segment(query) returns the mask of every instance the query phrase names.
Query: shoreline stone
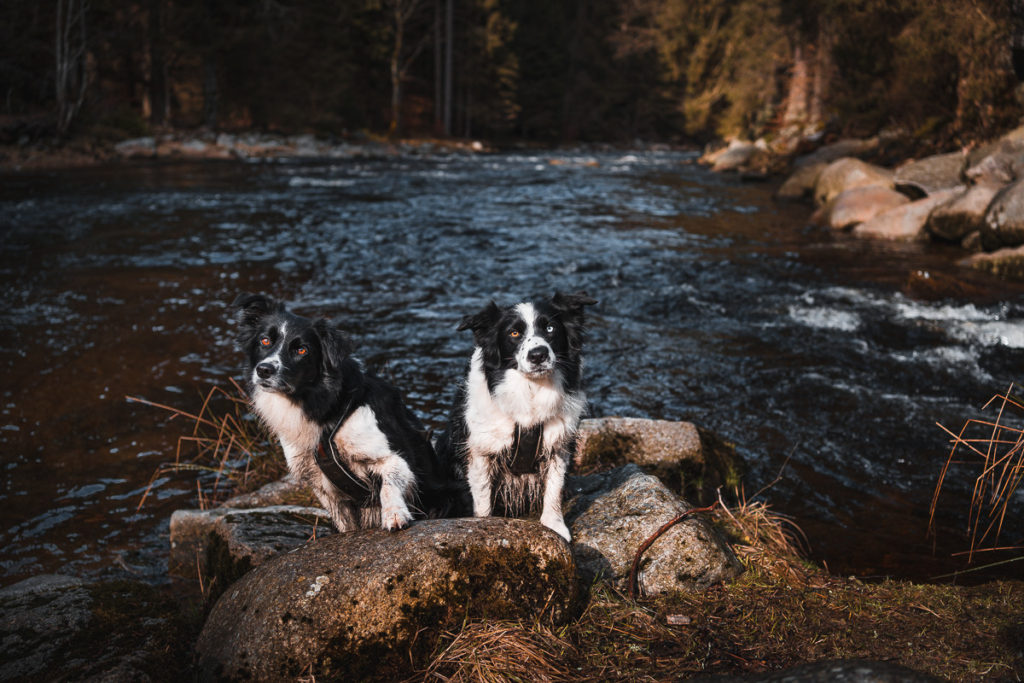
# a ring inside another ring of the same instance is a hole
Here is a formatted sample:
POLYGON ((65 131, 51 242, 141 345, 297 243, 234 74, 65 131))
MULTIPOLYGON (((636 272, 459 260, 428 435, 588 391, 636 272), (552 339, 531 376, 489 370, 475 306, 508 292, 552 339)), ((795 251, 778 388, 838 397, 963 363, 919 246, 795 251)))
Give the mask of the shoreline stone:
POLYGON ((535 522, 517 519, 485 518, 419 521, 401 531, 363 530, 328 536, 266 562, 235 582, 214 606, 195 646, 201 679, 248 678, 276 680, 305 675, 358 679, 369 674, 400 676, 410 674, 411 662, 430 652, 441 634, 475 618, 522 620, 557 626, 572 618, 578 609, 579 591, 574 561, 568 545, 555 533, 535 522))
MULTIPOLYGON (((573 551, 583 577, 589 581, 600 577, 622 590, 627 590, 633 558, 641 545, 665 524, 693 507, 669 491, 656 477, 645 473, 634 463, 610 471, 583 477, 571 477, 566 487, 569 493, 565 515, 573 540, 573 551)), ((677 591, 694 592, 742 574, 743 568, 727 543, 705 519, 695 515, 672 526, 647 549, 641 559, 637 580, 643 594, 653 596, 677 591)))

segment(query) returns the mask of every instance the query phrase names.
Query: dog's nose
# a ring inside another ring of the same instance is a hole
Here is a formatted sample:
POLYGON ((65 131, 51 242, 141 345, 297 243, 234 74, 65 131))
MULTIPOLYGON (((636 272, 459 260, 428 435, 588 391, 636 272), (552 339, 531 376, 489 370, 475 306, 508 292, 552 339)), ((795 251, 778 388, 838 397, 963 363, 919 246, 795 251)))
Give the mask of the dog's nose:
POLYGON ((536 365, 546 362, 550 356, 547 348, 543 346, 538 346, 528 351, 527 356, 528 361, 536 365))
POLYGON ((267 379, 271 377, 276 373, 277 367, 271 363, 265 362, 258 365, 257 364, 256 371, 257 376, 262 379, 267 379))

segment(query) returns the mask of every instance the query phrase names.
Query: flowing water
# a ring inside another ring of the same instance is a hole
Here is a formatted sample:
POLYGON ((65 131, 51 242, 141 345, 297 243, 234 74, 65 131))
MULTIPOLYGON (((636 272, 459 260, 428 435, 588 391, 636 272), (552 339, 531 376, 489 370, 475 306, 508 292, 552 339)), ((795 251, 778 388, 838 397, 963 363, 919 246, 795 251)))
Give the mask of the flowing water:
MULTIPOLYGON (((684 152, 648 150, 363 157, 312 162, 148 163, 3 177, 0 185, 3 303, 0 525, 0 585, 44 571, 94 575, 128 570, 160 581, 167 556, 167 520, 173 509, 197 506, 196 473, 171 473, 157 478, 143 506, 138 505, 155 470, 173 458, 177 441, 191 426, 157 409, 125 401, 128 394, 194 411, 209 387, 240 376, 228 304, 240 291, 262 291, 283 298, 304 314, 328 316, 352 335, 364 364, 386 372, 428 424, 441 425, 471 350, 470 335, 454 331, 459 319, 492 299, 505 304, 556 290, 585 290, 601 301, 591 309, 586 375, 591 414, 690 420, 734 442, 750 466, 743 485, 748 495, 775 481, 762 495, 776 510, 792 514, 809 537, 811 555, 839 573, 927 578, 953 567, 949 552, 964 549, 963 524, 973 471, 955 474, 942 508, 944 529, 935 552, 925 534, 930 496, 949 447, 936 422, 955 428, 1019 376, 1024 363, 1024 288, 953 266, 957 252, 930 246, 881 246, 807 227, 808 208, 773 203, 770 186, 709 174, 684 152)), ((1003 541, 1021 540, 1021 525, 1012 519, 1003 541)))

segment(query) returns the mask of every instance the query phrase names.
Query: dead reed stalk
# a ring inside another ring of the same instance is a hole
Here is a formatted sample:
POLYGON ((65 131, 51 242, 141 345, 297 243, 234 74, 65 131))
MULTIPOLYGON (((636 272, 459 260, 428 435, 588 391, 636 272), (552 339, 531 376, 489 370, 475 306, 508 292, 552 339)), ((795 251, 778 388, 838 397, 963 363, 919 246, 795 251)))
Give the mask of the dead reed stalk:
POLYGON ((249 411, 249 398, 244 389, 232 378, 230 390, 214 385, 206 394, 199 410, 195 413, 139 397, 127 396, 129 402, 144 404, 170 413, 170 420, 186 419, 191 423, 186 433, 178 437, 173 463, 163 464, 155 471, 138 505, 140 510, 158 478, 172 472, 193 471, 197 473, 197 492, 200 509, 210 507, 225 493, 224 488, 235 492, 251 490, 284 474, 284 459, 275 440, 270 439, 259 421, 253 419, 249 411), (221 487, 225 479, 229 486, 221 487))
POLYGON ((968 419, 957 433, 937 423, 951 438, 951 449, 939 476, 930 506, 929 533, 935 534, 935 517, 941 492, 950 468, 955 464, 970 464, 981 469, 974 482, 968 513, 968 533, 970 538, 969 563, 977 551, 1008 548, 996 548, 1011 503, 1024 478, 1024 429, 1007 423, 1024 417, 1024 406, 1021 399, 1013 395, 1014 384, 1005 393, 993 396, 983 407, 983 412, 995 403, 998 407, 995 420, 968 419))

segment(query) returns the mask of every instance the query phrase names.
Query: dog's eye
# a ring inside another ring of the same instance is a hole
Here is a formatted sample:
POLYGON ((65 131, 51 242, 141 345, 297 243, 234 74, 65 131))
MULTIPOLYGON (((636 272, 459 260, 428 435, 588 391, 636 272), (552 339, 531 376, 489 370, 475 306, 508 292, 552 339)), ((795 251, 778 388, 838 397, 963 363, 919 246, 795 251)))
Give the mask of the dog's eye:
POLYGON ((265 336, 264 336, 259 339, 259 341, 260 345, 264 347, 268 347, 271 345, 271 341, 269 337, 265 336))
POLYGON ((554 326, 552 325, 548 325, 546 328, 546 332, 549 333, 553 333, 554 331, 554 326))
POLYGON ((520 332, 517 330, 515 330, 514 329, 509 332, 509 336, 512 338, 517 338, 520 336, 520 332))
POLYGON ((300 346, 295 349, 295 351, 296 355, 301 356, 305 356, 308 352, 308 348, 305 346, 300 346))

